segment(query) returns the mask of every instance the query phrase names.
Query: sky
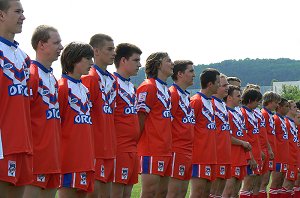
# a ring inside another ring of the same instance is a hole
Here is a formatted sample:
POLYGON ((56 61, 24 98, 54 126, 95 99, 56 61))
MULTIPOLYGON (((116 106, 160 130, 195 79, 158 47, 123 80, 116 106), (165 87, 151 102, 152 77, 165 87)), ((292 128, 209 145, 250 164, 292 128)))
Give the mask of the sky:
MULTIPOLYGON (((35 60, 35 53, 30 44, 32 33, 37 26, 44 24, 53 26, 59 30, 63 46, 73 41, 89 42, 90 37, 97 33, 104 33, 110 35, 114 40, 115 45, 125 42, 135 44, 143 51, 141 62, 143 66, 147 57, 153 52, 162 51, 168 52, 172 60, 187 59, 192 60, 195 65, 214 63, 229 59, 262 58, 288 58, 300 60, 300 14, 299 10, 300 1, 296 0, 182 0, 87 0, 20 0, 23 6, 26 19, 23 24, 23 32, 15 37, 21 48, 29 54, 31 58, 35 60)), ((56 60, 53 64, 54 73, 58 78, 61 74, 60 62, 56 60)), ((108 71, 114 71, 114 66, 109 66, 108 71)))

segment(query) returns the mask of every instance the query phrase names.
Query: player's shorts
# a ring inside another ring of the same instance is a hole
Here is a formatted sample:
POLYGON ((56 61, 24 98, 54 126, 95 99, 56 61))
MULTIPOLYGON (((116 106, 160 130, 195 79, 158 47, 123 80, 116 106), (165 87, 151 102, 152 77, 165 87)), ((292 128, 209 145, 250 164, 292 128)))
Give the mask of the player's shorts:
POLYGON ((231 166, 231 177, 233 177, 239 180, 243 180, 246 175, 247 177, 247 165, 243 166, 231 166))
POLYGON ((278 172, 286 173, 288 169, 288 164, 286 163, 276 163, 275 171, 278 172))
POLYGON ((115 178, 116 164, 116 159, 114 158, 110 159, 106 159, 98 158, 96 159, 95 170, 95 179, 105 183, 113 182, 115 178))
POLYGON ((163 176, 171 176, 172 164, 172 157, 170 156, 140 156, 140 173, 143 174, 151 174, 163 176))
POLYGON ((3 157, 5 158, 0 160, 0 180, 6 182, 10 183, 17 186, 21 186, 31 184, 33 181, 33 174, 32 170, 33 164, 33 160, 32 155, 31 155, 24 153, 17 153, 19 154, 14 154, 6 155, 3 157))
POLYGON ((93 192, 94 190, 94 182, 95 180, 93 171, 87 171, 85 172, 67 173, 61 175, 60 187, 71 188, 72 188, 80 190, 87 192, 93 192))
POLYGON ((250 167, 250 165, 247 166, 247 175, 261 175, 262 165, 262 161, 256 161, 257 163, 257 168, 254 170, 253 171, 250 167))
POLYGON ((216 165, 204 164, 192 164, 192 178, 197 178, 206 179, 210 181, 213 181, 215 178, 215 171, 216 165))
POLYGON ((60 185, 60 175, 62 174, 56 173, 54 174, 33 174, 33 182, 32 184, 33 186, 37 186, 44 189, 49 189, 58 188, 60 185))
POLYGON ((184 154, 173 152, 172 155, 172 168, 171 177, 174 178, 181 180, 190 180, 191 176, 192 168, 192 157, 193 156, 184 154))
POLYGON ((215 172, 216 170, 216 178, 226 179, 230 179, 231 177, 231 165, 229 164, 224 164, 222 165, 218 164, 214 167, 216 167, 215 172))
POLYGON ((136 153, 118 153, 116 157, 116 170, 114 182, 124 184, 134 184, 138 183, 139 160, 137 153, 136 153))
POLYGON ((286 173, 286 179, 290 180, 291 181, 296 181, 298 176, 298 170, 296 165, 290 165, 289 164, 288 169, 286 173))
POLYGON ((268 150, 263 150, 263 151, 265 155, 265 157, 264 161, 262 161, 261 171, 261 175, 262 175, 268 172, 269 170, 269 165, 270 157, 267 151, 268 150))

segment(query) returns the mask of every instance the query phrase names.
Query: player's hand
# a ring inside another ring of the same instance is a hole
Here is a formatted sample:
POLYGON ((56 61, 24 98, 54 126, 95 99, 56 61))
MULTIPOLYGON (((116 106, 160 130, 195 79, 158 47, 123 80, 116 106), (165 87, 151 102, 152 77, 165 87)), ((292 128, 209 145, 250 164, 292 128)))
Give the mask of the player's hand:
POLYGON ((264 161, 266 157, 264 152, 261 152, 262 160, 263 161, 264 161))
POLYGON ((271 148, 270 150, 268 150, 270 160, 273 160, 274 158, 274 154, 271 148))
POLYGON ((257 168, 257 164, 254 158, 252 158, 248 161, 248 165, 249 165, 251 170, 256 170, 257 168))
POLYGON ((247 151, 251 151, 252 149, 252 147, 250 143, 245 141, 243 141, 242 144, 243 148, 247 151))

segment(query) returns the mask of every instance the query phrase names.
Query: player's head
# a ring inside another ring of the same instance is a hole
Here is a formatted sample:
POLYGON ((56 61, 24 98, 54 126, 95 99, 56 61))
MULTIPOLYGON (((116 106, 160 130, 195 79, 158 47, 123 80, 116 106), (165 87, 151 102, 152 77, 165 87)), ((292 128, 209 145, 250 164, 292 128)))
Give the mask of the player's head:
POLYGON ((178 81, 182 81, 182 82, 187 85, 185 86, 189 86, 193 85, 193 80, 195 76, 194 65, 193 67, 193 62, 189 60, 178 60, 174 61, 173 75, 171 76, 173 80, 173 81, 177 82, 178 81))
POLYGON ((24 11, 21 3, 20 0, 0 0, 0 25, 1 30, 3 33, 8 34, 13 38, 15 34, 23 32, 22 31, 22 26, 23 22, 25 19, 25 17, 23 13, 24 11))
POLYGON ((116 48, 116 54, 114 60, 115 67, 118 69, 122 69, 123 70, 131 76, 132 76, 136 75, 138 71, 141 66, 140 60, 140 56, 142 53, 142 51, 136 46, 132 44, 128 43, 120 43, 116 48))
POLYGON ((284 98, 281 98, 281 101, 279 103, 277 109, 276 107, 276 112, 280 114, 281 115, 285 116, 288 112, 290 110, 290 106, 288 100, 284 98))
POLYGON ((89 70, 93 63, 93 59, 94 53, 92 48, 89 44, 76 42, 72 42, 66 46, 63 51, 61 56, 61 60, 62 70, 63 74, 70 74, 77 73, 81 75, 83 75, 87 74, 89 70))
POLYGON ((60 55, 61 51, 63 48, 62 43, 61 45, 61 40, 60 36, 58 32, 54 27, 46 25, 41 25, 37 27, 33 33, 31 40, 31 43, 33 48, 39 56, 43 56, 43 58, 47 58, 51 63, 57 60, 60 55))
POLYGON ((242 96, 242 104, 246 106, 251 109, 255 109, 259 104, 262 98, 262 94, 257 89, 253 89, 249 88, 249 89, 244 90, 242 96))
POLYGON ((257 89, 255 90, 260 91, 260 86, 255 84, 252 84, 248 83, 245 88, 244 91, 248 90, 249 89, 257 89))
POLYGON ((239 87, 240 89, 241 87, 241 80, 239 78, 235 77, 227 77, 227 80, 230 85, 234 85, 239 87))
POLYGON ((288 114, 293 117, 295 117, 297 113, 297 109, 298 111, 296 103, 294 100, 288 100, 289 106, 289 110, 288 114))
POLYGON ((201 88, 204 89, 208 89, 210 90, 212 94, 216 94, 218 89, 220 85, 220 72, 218 70, 211 68, 206 68, 208 69, 203 70, 201 74, 200 75, 201 88))
POLYGON ((224 99, 226 103, 232 105, 234 107, 239 106, 241 99, 241 89, 237 86, 233 85, 229 85, 228 88, 228 94, 224 99))
POLYGON ((281 96, 280 95, 276 93, 271 91, 266 91, 268 92, 265 92, 262 98, 263 102, 262 101, 263 106, 267 107, 269 110, 273 111, 277 108, 278 104, 281 100, 281 96))
POLYGON ((173 73, 173 64, 168 54, 169 53, 163 52, 154 52, 156 53, 152 53, 146 60, 145 71, 147 79, 148 78, 157 78, 159 74, 159 72, 161 76, 168 77, 172 75, 173 73))
POLYGON ((100 66, 105 66, 113 64, 113 63, 115 56, 115 49, 113 39, 109 36, 105 34, 96 34, 91 37, 90 42, 89 44, 93 47, 94 51, 94 56, 96 64, 100 66))
POLYGON ((227 96, 228 92, 228 85, 229 85, 227 80, 227 76, 221 73, 220 76, 220 86, 217 91, 217 95, 221 98, 223 98, 227 96))

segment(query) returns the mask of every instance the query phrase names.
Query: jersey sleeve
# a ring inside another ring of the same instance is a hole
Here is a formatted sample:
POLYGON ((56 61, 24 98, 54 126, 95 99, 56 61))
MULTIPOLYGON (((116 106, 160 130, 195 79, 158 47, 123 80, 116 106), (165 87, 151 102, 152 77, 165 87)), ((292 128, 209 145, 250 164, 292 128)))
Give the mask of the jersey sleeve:
POLYGON ((154 105, 155 104, 156 92, 157 91, 155 86, 148 84, 144 84, 146 85, 143 85, 137 89, 137 95, 138 101, 137 108, 138 112, 144 112, 149 113, 154 105))
POLYGON ((63 120, 65 117, 66 112, 68 105, 68 87, 60 82, 59 83, 58 92, 58 96, 59 106, 61 118, 63 120))
POLYGON ((30 75, 29 86, 32 93, 32 94, 30 98, 31 102, 37 101, 35 100, 38 98, 38 94, 39 80, 37 71, 32 65, 30 68, 30 75))
POLYGON ((201 114, 201 110, 203 107, 201 106, 203 106, 202 102, 197 98, 192 97, 191 100, 190 104, 192 109, 194 109, 194 112, 195 120, 198 120, 198 117, 202 115, 199 115, 200 112, 201 114))
POLYGON ((173 117, 174 117, 178 108, 179 104, 179 95, 176 90, 170 90, 171 96, 171 108, 172 106, 171 111, 171 113, 173 117))

